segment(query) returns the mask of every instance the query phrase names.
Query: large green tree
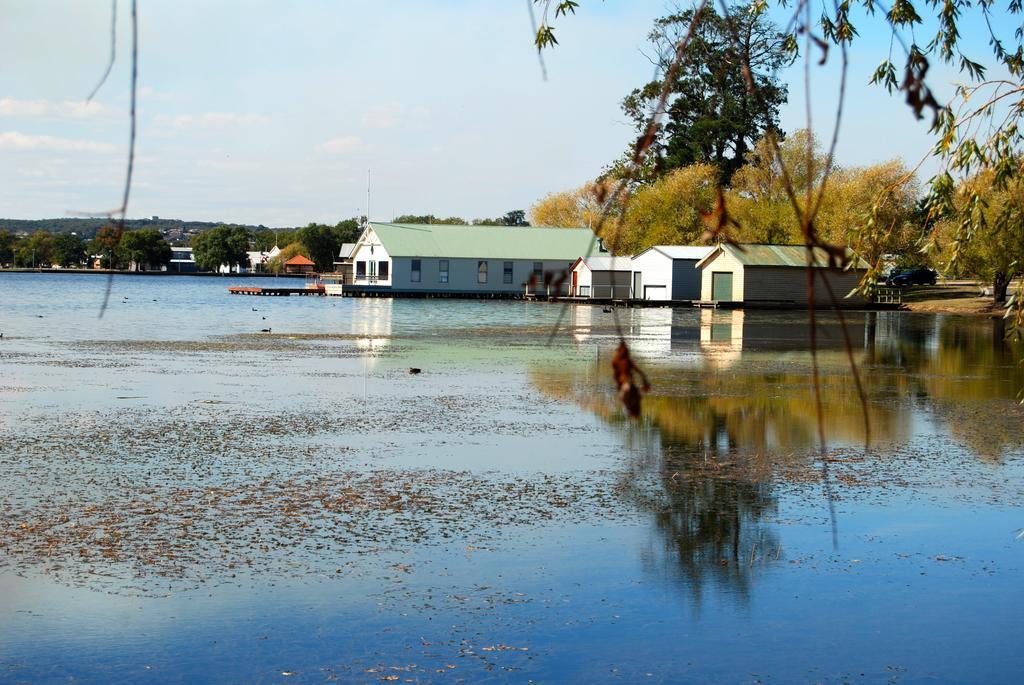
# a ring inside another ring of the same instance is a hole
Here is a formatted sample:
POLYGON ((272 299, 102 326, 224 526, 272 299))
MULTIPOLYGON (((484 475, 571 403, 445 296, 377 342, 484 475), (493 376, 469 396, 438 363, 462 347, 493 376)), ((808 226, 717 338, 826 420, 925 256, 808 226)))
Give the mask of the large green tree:
POLYGON ((15 249, 14 260, 17 266, 34 268, 44 266, 51 266, 54 247, 54 236, 48 232, 39 230, 19 242, 15 249))
POLYGON ((219 226, 192 238, 193 255, 198 267, 205 270, 215 271, 222 265, 247 264, 250 238, 248 230, 239 226, 219 226))
MULTIPOLYGON (((733 6, 725 17, 709 6, 704 8, 694 24, 695 10, 691 9, 659 18, 649 36, 653 51, 652 59, 664 76, 675 58, 677 45, 693 23, 694 30, 674 79, 668 86, 668 97, 664 120, 657 130, 645 169, 647 179, 660 176, 670 170, 696 163, 709 163, 718 168, 724 183, 744 164, 749 148, 768 130, 778 129, 779 106, 787 101, 787 88, 773 74, 792 59, 792 53, 786 49, 782 34, 763 12, 746 6, 733 6), (749 63, 757 93, 748 92, 744 70, 749 63)), ((641 137, 646 133, 650 116, 666 84, 661 76, 629 94, 623 102, 623 110, 634 122, 641 137)), ((625 165, 621 163, 612 170, 623 171, 625 165)))
POLYGON ((63 233, 56 236, 54 240, 53 261, 63 267, 76 266, 82 263, 86 256, 85 243, 81 237, 75 233, 63 233))
POLYGON ((133 231, 128 231, 123 234, 116 251, 120 260, 134 270, 143 270, 167 264, 171 258, 171 248, 159 231, 152 229, 144 229, 133 231))
POLYGON ((295 231, 295 240, 302 245, 304 254, 315 262, 319 270, 324 271, 331 270, 341 244, 332 226, 312 223, 295 231))

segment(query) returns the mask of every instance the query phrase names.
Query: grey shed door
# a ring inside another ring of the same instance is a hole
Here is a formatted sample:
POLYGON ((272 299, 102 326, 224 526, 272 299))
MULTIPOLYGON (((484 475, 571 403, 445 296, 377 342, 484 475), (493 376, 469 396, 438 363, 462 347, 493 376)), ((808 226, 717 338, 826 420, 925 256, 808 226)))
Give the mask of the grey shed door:
POLYGON ((695 266, 698 260, 692 259, 675 259, 672 264, 672 285, 671 300, 699 300, 701 287, 701 272, 695 266))
POLYGON ((712 272, 712 300, 721 301, 733 301, 733 272, 712 272))

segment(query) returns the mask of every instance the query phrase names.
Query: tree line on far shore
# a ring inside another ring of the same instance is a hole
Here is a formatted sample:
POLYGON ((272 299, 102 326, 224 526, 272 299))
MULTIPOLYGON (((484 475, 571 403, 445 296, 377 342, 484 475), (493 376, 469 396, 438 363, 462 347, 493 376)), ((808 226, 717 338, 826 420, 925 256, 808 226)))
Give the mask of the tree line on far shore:
MULTIPOLYGON (((77 232, 55 232, 40 228, 27 235, 18 235, 0 228, 0 266, 19 268, 80 267, 137 270, 160 270, 170 262, 172 252, 171 245, 158 230, 150 228, 120 231, 108 223, 98 228, 89 240, 77 232)), ((193 257, 200 271, 216 271, 223 265, 249 267, 248 251, 269 252, 276 246, 281 251, 261 266, 265 271, 283 273, 285 261, 297 255, 305 256, 315 262, 320 271, 331 271, 343 243, 352 243, 357 240, 366 221, 365 217, 343 219, 333 225, 310 223, 301 228, 287 229, 254 228, 237 224, 217 225, 194 236, 189 243, 193 250, 193 257)), ((405 215, 394 218, 394 223, 419 224, 462 224, 483 226, 528 226, 525 210, 513 210, 493 219, 477 219, 469 222, 459 217, 440 218, 433 215, 405 215)))

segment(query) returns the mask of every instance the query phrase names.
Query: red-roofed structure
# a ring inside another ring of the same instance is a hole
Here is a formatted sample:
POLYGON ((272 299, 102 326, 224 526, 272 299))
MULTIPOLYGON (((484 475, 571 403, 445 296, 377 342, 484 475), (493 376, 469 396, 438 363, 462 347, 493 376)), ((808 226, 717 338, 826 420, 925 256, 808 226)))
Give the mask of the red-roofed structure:
POLYGON ((286 261, 284 265, 286 273, 310 273, 315 271, 317 265, 313 261, 302 255, 297 255, 286 261))

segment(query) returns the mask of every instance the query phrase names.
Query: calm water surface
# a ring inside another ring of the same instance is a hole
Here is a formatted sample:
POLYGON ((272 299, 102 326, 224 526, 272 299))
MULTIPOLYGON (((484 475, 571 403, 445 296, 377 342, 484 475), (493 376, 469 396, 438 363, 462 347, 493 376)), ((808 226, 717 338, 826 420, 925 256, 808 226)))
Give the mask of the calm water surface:
POLYGON ((1024 414, 1014 399, 1024 383, 1020 349, 1003 342, 999 323, 987 319, 895 313, 849 313, 846 328, 867 400, 867 426, 837 317, 823 316, 818 329, 821 414, 828 443, 820 450, 808 324, 802 313, 595 308, 511 302, 238 297, 226 294, 232 278, 116 277, 104 318, 98 318, 107 280, 87 275, 0 274, 0 678, 0 682, 148 683, 445 682, 1016 683, 1024 666, 1019 636, 1024 625, 1024 414), (653 385, 640 422, 625 421, 618 407, 608 369, 620 326, 653 385))

